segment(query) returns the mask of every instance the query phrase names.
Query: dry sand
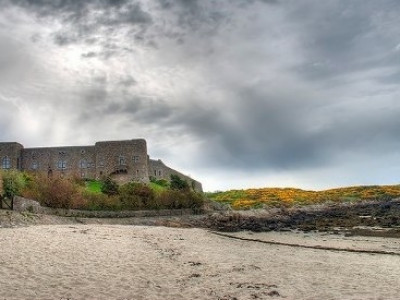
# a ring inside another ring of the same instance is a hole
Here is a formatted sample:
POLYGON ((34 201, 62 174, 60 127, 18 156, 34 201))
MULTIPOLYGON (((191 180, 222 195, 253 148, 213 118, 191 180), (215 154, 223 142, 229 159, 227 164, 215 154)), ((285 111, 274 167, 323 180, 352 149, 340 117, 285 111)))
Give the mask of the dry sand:
MULTIPOLYGON (((48 225, 19 228, 0 228, 0 299, 281 299, 400 299, 400 256, 396 254, 378 254, 356 253, 286 246, 239 240, 221 236, 201 229, 185 229, 157 227, 110 225, 48 225)), ((232 234, 237 237, 313 246, 326 245, 357 249, 378 249, 400 254, 399 239, 367 238, 355 238, 305 233, 243 233, 232 234)))

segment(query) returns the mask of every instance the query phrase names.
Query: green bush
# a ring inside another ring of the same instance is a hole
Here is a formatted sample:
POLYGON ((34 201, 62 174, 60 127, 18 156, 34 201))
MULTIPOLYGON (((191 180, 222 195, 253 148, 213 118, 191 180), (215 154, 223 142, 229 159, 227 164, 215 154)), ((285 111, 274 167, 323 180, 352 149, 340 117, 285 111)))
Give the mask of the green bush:
POLYGON ((119 191, 119 198, 122 204, 125 209, 146 209, 151 208, 156 205, 154 191, 148 186, 144 184, 140 183, 135 183, 131 182, 120 186, 119 191))
POLYGON ((169 182, 165 179, 157 179, 153 177, 150 177, 150 182, 151 182, 163 187, 169 187, 169 182))
POLYGON ((171 174, 170 177, 171 181, 170 184, 170 188, 173 190, 181 190, 181 191, 185 190, 189 190, 189 186, 187 182, 179 177, 178 175, 171 174))
POLYGON ((119 187, 117 183, 109 177, 107 177, 104 181, 101 187, 101 192, 109 196, 113 195, 117 195, 119 187))
POLYGON ((122 209, 122 205, 120 200, 118 196, 109 196, 105 194, 100 193, 96 193, 85 191, 84 193, 84 197, 87 201, 85 206, 84 209, 91 210, 99 210, 97 211, 106 210, 117 211, 122 209))
POLYGON ((166 190, 161 193, 158 196, 161 207, 171 209, 178 208, 183 201, 182 197, 180 196, 184 195, 180 192, 176 190, 166 190))
POLYGON ((204 198, 201 194, 189 191, 167 190, 163 192, 158 196, 159 202, 161 207, 171 209, 177 209, 188 208, 197 209, 203 206, 204 202, 204 198))
POLYGON ((42 205, 54 208, 66 208, 83 209, 86 205, 86 201, 81 191, 82 187, 72 179, 66 178, 48 178, 44 176, 37 176, 30 179, 22 193, 23 196, 29 198, 39 201, 42 205))
POLYGON ((203 207, 204 203, 205 202, 204 197, 202 194, 195 192, 189 192, 187 196, 188 198, 188 207, 192 208, 193 209, 199 209, 203 207))
POLYGON ((8 171, 3 171, 2 173, 3 185, 3 196, 10 199, 12 198, 16 195, 20 195, 30 179, 29 178, 25 173, 17 172, 19 171, 10 170, 8 171))
POLYGON ((126 209, 140 209, 142 206, 142 202, 140 198, 135 192, 136 188, 135 183, 128 183, 121 186, 120 185, 119 192, 119 198, 123 208, 126 209))

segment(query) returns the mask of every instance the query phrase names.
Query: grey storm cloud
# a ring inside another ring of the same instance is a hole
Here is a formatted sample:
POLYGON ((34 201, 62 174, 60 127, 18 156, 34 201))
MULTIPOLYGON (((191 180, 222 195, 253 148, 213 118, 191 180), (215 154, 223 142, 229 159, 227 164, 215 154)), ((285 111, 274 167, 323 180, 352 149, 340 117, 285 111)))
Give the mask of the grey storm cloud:
MULTIPOLYGON (((138 29, 136 33, 137 38, 144 34, 147 28, 152 22, 152 18, 149 13, 143 10, 140 3, 126 0, 109 1, 105 0, 85 1, 72 1, 68 0, 52 1, 41 0, 37 1, 33 0, 19 0, 15 1, 10 1, 11 5, 17 5, 36 15, 40 18, 54 19, 62 22, 63 28, 54 33, 54 42, 60 46, 64 46, 75 43, 84 43, 89 44, 98 43, 96 36, 105 35, 111 38, 115 31, 121 28, 128 27, 134 27, 138 29)), ((87 54, 83 54, 84 57, 93 57, 94 52, 87 54)), ((115 54, 111 51, 107 51, 108 56, 115 54)))
POLYGON ((399 19, 400 2, 396 1, 382 1, 385 3, 374 1, 339 1, 330 1, 326 2, 304 1, 291 12, 291 16, 302 29, 302 36, 308 63, 298 66, 300 73, 308 77, 312 80, 321 80, 332 77, 342 76, 347 73, 377 67, 390 66, 394 64, 399 65, 398 52, 388 50, 396 47, 399 41, 393 37, 400 34, 400 30, 397 26, 393 26, 399 19))
MULTIPOLYGON (((363 179, 365 166, 377 160, 386 166, 400 164, 398 156, 400 120, 399 86, 400 72, 400 2, 395 0, 329 0, 325 1, 309 0, 154 0, 86 1, 10 0, 0 14, 0 23, 8 27, 0 31, 0 83, 5 97, 17 98, 21 116, 34 118, 36 109, 40 108, 50 115, 62 133, 55 128, 48 140, 64 141, 63 136, 75 137, 78 142, 88 143, 87 139, 119 138, 134 134, 144 137, 158 146, 156 153, 188 168, 205 170, 205 174, 216 172, 228 177, 236 172, 255 173, 287 172, 298 179, 317 170, 316 180, 322 182, 322 176, 338 166, 363 179), (65 129, 79 124, 80 131, 75 132, 65 129), (6 30, 22 34, 14 39, 6 30), (23 11, 22 18, 14 9, 23 11), (10 84, 9 77, 18 83, 10 84), (17 26, 9 26, 14 19, 17 26)), ((5 119, 9 120, 9 109, 0 114, 5 119)), ((19 126, 13 126, 8 132, 18 132, 19 126)), ((38 137, 44 131, 38 124, 38 137)), ((2 140, 13 135, 2 133, 2 140)))

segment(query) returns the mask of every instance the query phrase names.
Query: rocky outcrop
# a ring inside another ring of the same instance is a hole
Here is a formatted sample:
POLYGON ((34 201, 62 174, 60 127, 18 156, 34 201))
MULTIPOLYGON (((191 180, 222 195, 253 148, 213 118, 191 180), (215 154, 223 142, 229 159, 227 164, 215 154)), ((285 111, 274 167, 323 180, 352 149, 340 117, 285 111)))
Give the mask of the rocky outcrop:
POLYGON ((351 204, 329 204, 297 208, 286 209, 286 208, 266 210, 264 212, 256 211, 252 214, 251 212, 241 212, 215 213, 210 215, 204 219, 204 226, 215 230, 231 232, 235 231, 246 230, 258 232, 276 230, 288 230, 297 229, 306 231, 315 230, 329 230, 340 227, 345 228, 352 228, 358 226, 375 226, 391 228, 392 227, 400 226, 400 199, 381 202, 366 202, 351 204))

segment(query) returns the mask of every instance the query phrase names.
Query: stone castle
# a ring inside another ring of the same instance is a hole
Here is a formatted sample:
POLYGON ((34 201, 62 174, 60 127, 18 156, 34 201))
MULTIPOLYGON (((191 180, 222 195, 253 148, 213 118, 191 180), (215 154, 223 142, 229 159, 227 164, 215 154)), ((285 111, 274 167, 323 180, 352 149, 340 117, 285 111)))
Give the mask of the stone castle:
POLYGON ((201 183, 167 166, 160 160, 152 160, 147 153, 147 145, 145 139, 132 139, 134 140, 110 141, 97 142, 94 146, 41 147, 39 148, 24 148, 21 144, 14 142, 0 143, 0 165, 2 169, 14 169, 23 171, 36 172, 40 173, 49 177, 78 177, 86 179, 101 179, 109 176, 120 183, 125 183, 131 181, 149 183, 150 178, 170 180, 170 174, 176 175, 187 181, 190 186, 197 191, 202 191, 202 187, 201 183))

